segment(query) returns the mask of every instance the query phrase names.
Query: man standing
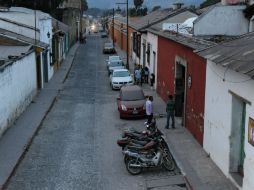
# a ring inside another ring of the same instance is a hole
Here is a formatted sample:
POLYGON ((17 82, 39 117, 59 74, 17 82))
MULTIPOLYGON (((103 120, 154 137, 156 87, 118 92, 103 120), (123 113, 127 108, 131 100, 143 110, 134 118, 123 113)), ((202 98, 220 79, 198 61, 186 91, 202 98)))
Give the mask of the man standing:
POLYGON ((173 99, 173 96, 171 95, 169 95, 169 99, 167 103, 166 109, 167 115, 167 123, 165 127, 167 129, 169 129, 169 121, 171 117, 172 123, 172 129, 175 129, 175 120, 174 115, 175 107, 175 103, 173 99))
POLYGON ((147 124, 150 124, 152 122, 153 116, 153 102, 152 104, 153 100, 153 97, 151 96, 149 96, 148 100, 146 102, 146 113, 147 117, 148 121, 147 119, 147 124))
POLYGON ((141 71, 139 67, 136 71, 135 69, 135 74, 136 84, 140 85, 141 83, 141 71))

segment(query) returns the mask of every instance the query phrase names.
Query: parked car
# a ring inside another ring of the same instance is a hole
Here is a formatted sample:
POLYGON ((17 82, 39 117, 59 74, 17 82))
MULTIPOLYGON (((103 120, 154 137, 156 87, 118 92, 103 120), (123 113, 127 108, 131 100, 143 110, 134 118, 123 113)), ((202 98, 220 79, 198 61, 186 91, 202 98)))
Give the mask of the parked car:
POLYGON ((112 54, 116 53, 115 49, 113 45, 113 43, 105 43, 104 45, 103 52, 104 54, 108 53, 112 54))
POLYGON ((117 61, 112 61, 108 64, 107 69, 108 67, 108 75, 111 75, 112 74, 114 69, 124 69, 125 67, 125 66, 122 60, 115 60, 117 61))
POLYGON ((142 88, 136 85, 131 85, 127 86, 123 86, 120 90, 120 94, 118 99, 117 97, 117 102, 119 114, 120 114, 120 118, 125 118, 140 117, 144 117, 146 114, 145 106, 146 100, 146 98, 142 89, 142 88))
POLYGON ((106 60, 107 64, 108 64, 112 61, 114 61, 121 60, 120 56, 116 55, 112 55, 114 56, 109 56, 108 60, 106 60))
POLYGON ((120 89, 122 86, 127 85, 133 85, 134 83, 129 71, 126 69, 117 69, 113 70, 112 76, 111 74, 110 76, 110 85, 113 91, 115 89, 120 89))
POLYGON ((107 36, 108 36, 106 32, 101 32, 101 38, 107 38, 107 36))

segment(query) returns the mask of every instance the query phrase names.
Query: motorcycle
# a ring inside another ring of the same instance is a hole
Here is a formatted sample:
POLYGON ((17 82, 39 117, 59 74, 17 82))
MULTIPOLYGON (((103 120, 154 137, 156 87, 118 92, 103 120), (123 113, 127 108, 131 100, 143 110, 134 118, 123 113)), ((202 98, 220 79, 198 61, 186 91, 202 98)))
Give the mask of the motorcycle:
POLYGON ((163 147, 161 142, 162 140, 163 139, 159 138, 155 140, 153 140, 142 147, 134 146, 127 146, 127 148, 122 152, 125 156, 125 160, 126 168, 129 173, 133 175, 137 175, 141 173, 144 167, 145 168, 151 168, 156 167, 163 166, 166 170, 171 171, 175 169, 175 164, 173 159, 167 150, 163 147))

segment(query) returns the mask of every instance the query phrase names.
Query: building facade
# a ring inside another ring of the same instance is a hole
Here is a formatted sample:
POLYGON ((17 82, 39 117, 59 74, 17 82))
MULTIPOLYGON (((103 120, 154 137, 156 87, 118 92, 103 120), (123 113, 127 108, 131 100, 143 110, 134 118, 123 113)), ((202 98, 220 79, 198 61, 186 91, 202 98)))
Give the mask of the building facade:
POLYGON ((224 173, 229 178, 237 185, 238 189, 245 190, 249 190, 254 189, 254 184, 253 180, 254 174, 254 109, 253 103, 254 99, 253 95, 254 91, 253 71, 254 67, 253 63, 248 61, 253 59, 253 54, 254 34, 251 33, 236 40, 231 41, 200 52, 199 54, 207 59, 206 76, 205 108, 204 127, 204 149, 212 159, 224 173))

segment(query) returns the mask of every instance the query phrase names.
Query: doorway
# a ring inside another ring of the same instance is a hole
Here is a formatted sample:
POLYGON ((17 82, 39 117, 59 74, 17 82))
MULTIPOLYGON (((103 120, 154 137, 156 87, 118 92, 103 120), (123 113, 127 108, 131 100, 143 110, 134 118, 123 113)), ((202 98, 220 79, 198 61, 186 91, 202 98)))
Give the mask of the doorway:
POLYGON ((42 72, 41 65, 41 57, 39 53, 37 56, 36 54, 36 65, 37 79, 37 89, 41 89, 42 87, 42 75, 41 70, 42 72))
POLYGON ((146 65, 146 42, 144 39, 143 46, 143 69, 146 65))
POLYGON ((246 103, 241 99, 236 96, 232 95, 232 109, 231 122, 232 122, 231 126, 230 147, 230 167, 229 169, 232 176, 236 181, 239 185, 242 185, 242 179, 244 175, 244 170, 243 165, 244 167, 245 152, 244 148, 245 136, 245 129, 246 109, 246 103))
POLYGON ((48 50, 46 50, 42 53, 43 57, 43 66, 44 68, 43 67, 44 75, 44 82, 48 82, 48 50))
POLYGON ((184 125, 185 121, 185 108, 186 90, 186 62, 184 59, 178 58, 176 59, 175 70, 175 116, 177 117, 181 117, 182 119, 182 125, 184 125))

